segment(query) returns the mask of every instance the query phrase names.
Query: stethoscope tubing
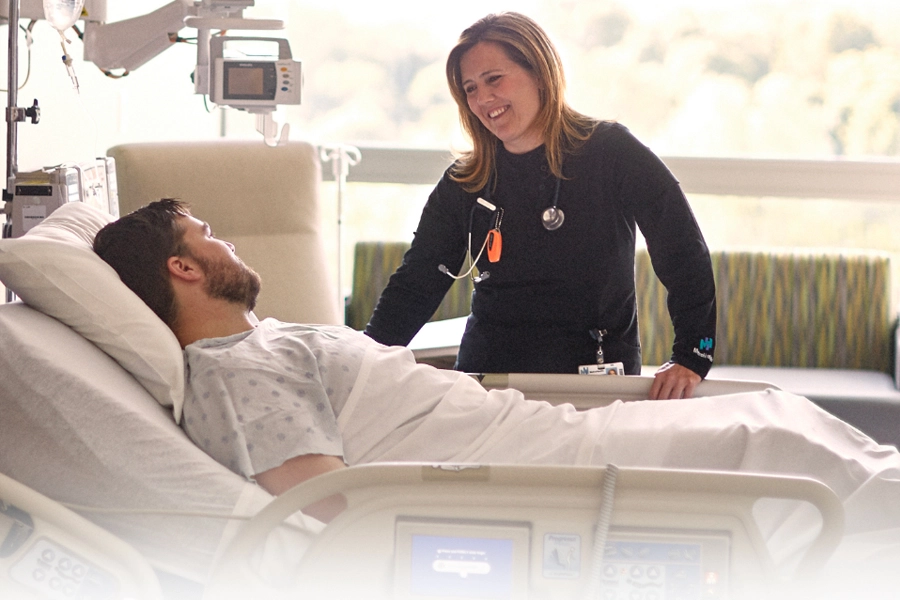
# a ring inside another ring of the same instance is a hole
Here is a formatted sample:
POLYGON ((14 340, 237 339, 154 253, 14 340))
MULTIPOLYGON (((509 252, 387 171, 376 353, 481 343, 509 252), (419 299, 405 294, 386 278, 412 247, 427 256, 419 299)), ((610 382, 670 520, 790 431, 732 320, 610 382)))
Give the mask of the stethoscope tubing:
MULTIPOLYGON (((480 249, 477 256, 473 259, 472 254, 472 240, 474 224, 474 215, 477 208, 481 206, 492 213, 497 214, 498 207, 490 201, 494 175, 492 175, 484 191, 484 197, 478 197, 470 209, 467 238, 466 257, 469 262, 469 266, 465 273, 458 275, 451 274, 443 263, 437 268, 454 279, 461 279, 471 275, 482 256, 488 244, 490 230, 486 236, 485 240, 480 249)), ((557 176, 552 206, 543 211, 541 215, 542 224, 547 231, 555 231, 561 227, 565 218, 564 212, 558 207, 558 203, 561 184, 561 178, 557 176)), ((473 277, 473 281, 477 283, 486 279, 491 275, 486 271, 477 277, 473 277)))

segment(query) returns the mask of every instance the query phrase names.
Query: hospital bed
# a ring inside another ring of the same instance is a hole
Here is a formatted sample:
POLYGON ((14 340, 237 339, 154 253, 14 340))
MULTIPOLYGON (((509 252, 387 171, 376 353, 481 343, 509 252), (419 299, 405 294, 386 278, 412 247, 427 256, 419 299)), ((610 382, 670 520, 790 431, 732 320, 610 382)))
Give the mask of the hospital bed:
MULTIPOLYGON (((488 567, 456 565, 458 556, 479 556, 490 547, 491 570, 499 581, 514 581, 509 595, 496 597, 573 598, 590 580, 594 527, 603 508, 604 468, 449 465, 369 465, 317 478, 271 502, 268 494, 214 462, 187 440, 168 412, 118 364, 70 328, 20 302, 0 307, 0 333, 5 341, 0 359, 7 380, 2 397, 0 473, 0 496, 6 504, 32 516, 34 532, 14 555, 0 556, 0 585, 14 586, 12 598, 63 598, 59 595, 38 595, 42 589, 22 575, 25 566, 44 565, 35 554, 47 546, 31 546, 36 540, 116 581, 122 595, 88 596, 181 599, 230 597, 289 597, 299 586, 330 598, 359 593, 359 581, 365 581, 368 598, 431 597, 428 586, 444 586, 440 578, 420 580, 424 556, 421 542, 457 544, 446 553, 446 570, 488 567), (349 509, 323 530, 320 523, 293 515, 293 525, 265 556, 277 556, 276 575, 245 575, 253 561, 255 544, 266 531, 314 500, 338 492, 348 497, 349 509), (10 493, 12 480, 42 494, 41 502, 10 493), (290 578, 278 574, 295 560, 299 566, 290 578), (156 592, 148 572, 155 574, 162 592, 156 592), (242 521, 266 506, 247 526, 242 521), (352 565, 353 579, 341 576, 352 565), (70 515, 72 527, 57 515, 70 515), (53 518, 55 529, 42 525, 53 518)), ((628 572, 667 573, 672 586, 676 566, 684 589, 718 590, 712 597, 735 597, 736 592, 817 571, 840 537, 842 507, 827 488, 811 480, 745 475, 620 469, 608 542, 621 556, 602 579, 634 590, 655 580, 649 574, 636 584, 628 572), (815 505, 824 517, 822 530, 801 564, 786 574, 776 568, 752 512, 758 497, 800 498, 815 505), (637 547, 655 555, 630 557, 637 547), (707 562, 698 562, 696 550, 704 550, 707 562)))
MULTIPOLYGON (((725 590, 733 597, 751 586, 777 583, 816 571, 836 544, 842 514, 832 494, 820 484, 802 479, 685 472, 621 470, 612 503, 600 501, 608 470, 601 467, 543 468, 502 465, 371 465, 316 478, 274 501, 266 492, 216 463, 189 441, 172 418, 180 403, 183 369, 180 348, 170 333, 89 249, 90 238, 104 220, 76 203, 59 210, 25 238, 0 244, 0 277, 23 301, 0 306, 0 369, 5 379, 0 391, 0 464, 4 535, 0 548, 16 548, 0 559, 0 593, 11 598, 62 598, 56 590, 46 591, 16 568, 37 563, 47 570, 55 567, 31 545, 45 539, 118 582, 93 596, 180 599, 218 598, 248 580, 227 575, 244 573, 248 563, 261 565, 242 597, 289 593, 298 585, 319 586, 325 596, 346 578, 324 578, 335 569, 357 571, 375 597, 429 597, 428 590, 413 593, 396 587, 413 578, 422 558, 416 539, 469 540, 477 546, 450 548, 449 568, 455 568, 457 555, 479 556, 481 542, 509 534, 502 545, 518 587, 526 568, 528 597, 569 597, 589 584, 590 568, 570 574, 573 535, 582 540, 577 552, 610 547, 591 538, 600 513, 613 508, 608 539, 624 553, 632 542, 670 554, 708 543, 728 548, 728 561, 702 574, 706 586, 727 568, 725 590), (751 520, 760 496, 796 498, 817 508, 819 528, 788 561, 765 541, 766 535, 751 520), (350 508, 327 526, 296 512, 313 499, 336 492, 345 494, 350 508), (297 560, 300 582, 287 578, 285 559, 297 560), (289 526, 264 534, 288 515, 289 526)), ((603 377, 609 396, 623 395, 619 385, 645 384, 638 379, 603 377)), ((506 597, 523 597, 516 587, 506 597)))
POLYGON ((267 597, 289 597, 301 588, 312 597, 422 598, 443 597, 534 598, 606 597, 611 598, 756 598, 793 589, 783 581, 808 584, 828 558, 841 534, 841 506, 827 488, 810 480, 727 473, 663 471, 634 469, 493 465, 376 464, 328 474, 282 495, 242 529, 220 562, 214 584, 215 597, 230 598, 266 589, 267 597), (248 558, 267 533, 300 507, 335 493, 344 494, 349 508, 325 529, 294 570, 275 584, 252 573, 248 558), (790 578, 778 577, 752 513, 755 502, 769 496, 804 499, 822 511, 824 527, 790 578), (353 565, 353 578, 346 577, 348 565, 353 565))

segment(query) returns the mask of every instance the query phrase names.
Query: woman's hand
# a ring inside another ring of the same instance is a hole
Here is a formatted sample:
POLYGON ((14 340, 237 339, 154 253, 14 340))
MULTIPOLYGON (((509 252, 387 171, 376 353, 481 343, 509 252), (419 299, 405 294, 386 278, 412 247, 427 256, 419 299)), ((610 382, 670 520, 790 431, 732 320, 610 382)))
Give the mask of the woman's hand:
POLYGON ((683 366, 670 362, 661 366, 655 374, 655 378, 650 390, 649 399, 654 400, 692 398, 694 390, 701 380, 700 375, 683 366))

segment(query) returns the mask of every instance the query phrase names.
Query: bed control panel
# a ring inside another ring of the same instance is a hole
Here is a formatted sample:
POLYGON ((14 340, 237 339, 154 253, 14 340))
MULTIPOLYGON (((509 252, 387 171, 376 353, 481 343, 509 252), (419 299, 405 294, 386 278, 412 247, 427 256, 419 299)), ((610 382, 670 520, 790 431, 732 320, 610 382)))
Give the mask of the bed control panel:
POLYGON ((396 524, 393 598, 405 600, 480 598, 522 600, 531 597, 530 590, 541 589, 545 598, 574 598, 589 580, 599 581, 599 598, 611 600, 727 599, 729 587, 730 532, 689 529, 615 527, 610 530, 601 557, 593 556, 590 528, 580 528, 576 531, 546 532, 540 522, 480 522, 476 521, 399 518, 396 524))
MULTIPOLYGON (((357 597, 398 600, 566 600, 589 597, 605 600, 646 600, 768 598, 793 591, 796 584, 820 573, 840 535, 843 517, 836 495, 816 481, 771 475, 656 469, 506 465, 384 464, 358 466, 325 474, 283 494, 260 513, 233 543, 245 555, 278 522, 297 508, 338 492, 345 496, 348 508, 325 528, 290 574, 309 597, 357 597), (785 522, 807 503, 822 517, 819 535, 806 547, 796 547, 793 527, 788 537, 771 527, 785 522)), ((231 589, 242 582, 227 560, 216 578, 220 587, 231 589)))
POLYGON ((0 472, 0 600, 122 600, 129 598, 150 600, 161 597, 158 580, 151 567, 133 547, 78 514, 0 472))
POLYGON ((118 586, 116 578, 110 574, 92 565, 77 554, 47 538, 40 538, 9 568, 9 577, 23 586, 37 592, 40 597, 55 600, 77 599, 82 600, 112 600, 118 597, 118 586))
POLYGON ((612 531, 605 547, 601 579, 604 598, 641 599, 697 598, 712 599, 727 597, 730 536, 725 532, 680 531, 659 529, 625 529, 612 531))

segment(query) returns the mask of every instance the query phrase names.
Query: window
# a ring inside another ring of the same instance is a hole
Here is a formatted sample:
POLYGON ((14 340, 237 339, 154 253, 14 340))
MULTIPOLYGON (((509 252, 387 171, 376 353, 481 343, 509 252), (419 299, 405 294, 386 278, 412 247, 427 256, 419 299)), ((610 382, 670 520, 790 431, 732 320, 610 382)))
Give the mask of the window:
MULTIPOLYGON (((519 0, 515 8, 537 19, 551 35, 564 58, 572 106, 593 116, 621 121, 660 156, 695 156, 869 160, 896 160, 900 149, 900 4, 875 0, 679 0, 630 2, 603 0, 519 0)), ((245 16, 283 19, 294 56, 304 62, 304 104, 281 108, 279 116, 291 124, 291 137, 322 143, 363 143, 451 149, 465 146, 444 77, 445 58, 461 30, 488 12, 511 6, 499 0, 459 0, 450 4, 391 0, 379 3, 362 0, 258 0, 245 16)), ((194 93, 191 75, 196 59, 195 46, 179 43, 123 79, 109 79, 88 62, 74 61, 82 89, 76 95, 60 62, 58 36, 45 21, 35 24, 31 78, 19 96, 21 106, 38 97, 43 111, 40 125, 19 125, 19 169, 90 159, 121 142, 229 137, 258 138, 253 117, 239 111, 215 109, 194 93)), ((900 209, 893 202, 856 202, 691 196, 692 205, 712 245, 828 245, 900 251, 900 209), (799 220, 816 226, 794 227, 799 220)), ((349 281, 353 242, 358 239, 409 239, 430 187, 351 184, 344 197, 343 280, 349 281)), ((147 14, 164 4, 163 0, 109 2, 109 21, 147 14)), ((323 185, 327 228, 336 223, 333 184, 323 185)), ((81 42, 70 34, 72 55, 81 57, 81 42)))

